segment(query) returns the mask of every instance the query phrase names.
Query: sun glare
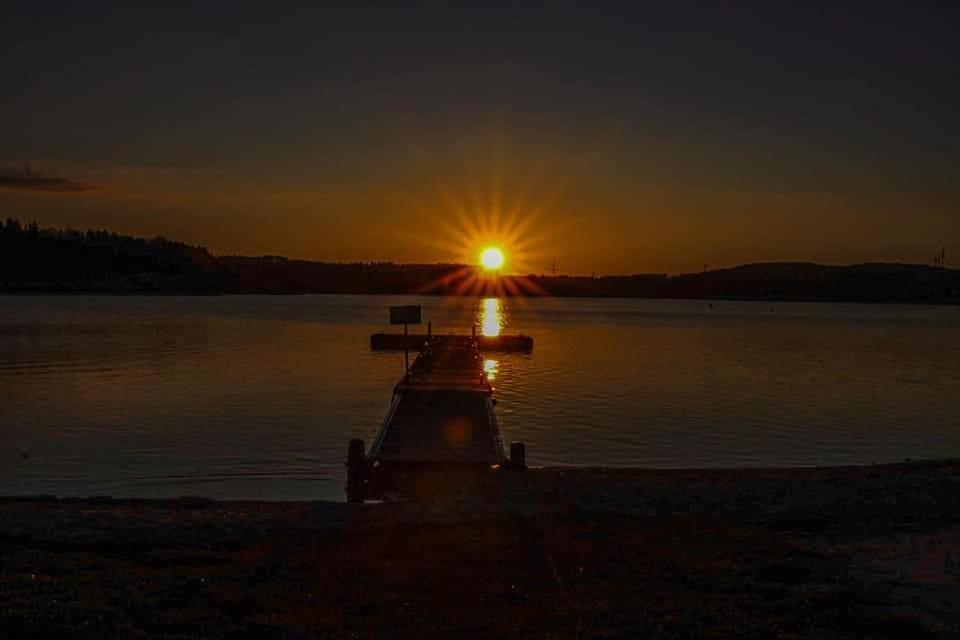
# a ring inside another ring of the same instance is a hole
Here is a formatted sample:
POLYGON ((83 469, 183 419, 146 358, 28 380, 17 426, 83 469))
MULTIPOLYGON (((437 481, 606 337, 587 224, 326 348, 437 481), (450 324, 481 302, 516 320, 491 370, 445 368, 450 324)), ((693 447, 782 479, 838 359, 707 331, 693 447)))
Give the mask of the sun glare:
POLYGON ((418 225, 416 233, 409 232, 411 241, 425 242, 434 254, 448 256, 449 264, 457 267, 420 286, 419 292, 443 292, 448 294, 478 296, 483 298, 532 295, 543 296, 546 292, 532 275, 552 264, 553 254, 546 251, 548 243, 544 232, 555 234, 558 227, 557 220, 551 220, 549 225, 540 224, 545 208, 555 196, 535 199, 531 194, 532 187, 516 188, 518 192, 509 203, 504 198, 499 175, 496 171, 488 190, 472 185, 462 194, 441 186, 439 197, 422 206, 423 226, 437 229, 436 233, 424 234, 418 225))
POLYGON ((498 270, 503 266, 505 259, 502 250, 496 247, 488 247, 481 252, 480 259, 480 264, 486 269, 490 271, 498 270))

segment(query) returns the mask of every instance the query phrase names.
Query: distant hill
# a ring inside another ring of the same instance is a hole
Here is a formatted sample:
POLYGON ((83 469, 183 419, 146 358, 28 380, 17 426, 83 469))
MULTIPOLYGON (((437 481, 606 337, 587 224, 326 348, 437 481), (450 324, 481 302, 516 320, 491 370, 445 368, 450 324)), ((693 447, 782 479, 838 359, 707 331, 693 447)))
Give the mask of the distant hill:
POLYGON ((760 263, 690 274, 642 274, 597 277, 533 275, 481 278, 473 267, 451 264, 335 263, 293 260, 277 256, 215 256, 205 249, 162 238, 141 239, 100 230, 42 229, 10 219, 0 223, 0 292, 67 292, 215 294, 224 293, 289 293, 472 295, 504 295, 816 301, 960 303, 960 271, 923 265, 873 263, 847 266, 830 266, 807 263, 760 263))

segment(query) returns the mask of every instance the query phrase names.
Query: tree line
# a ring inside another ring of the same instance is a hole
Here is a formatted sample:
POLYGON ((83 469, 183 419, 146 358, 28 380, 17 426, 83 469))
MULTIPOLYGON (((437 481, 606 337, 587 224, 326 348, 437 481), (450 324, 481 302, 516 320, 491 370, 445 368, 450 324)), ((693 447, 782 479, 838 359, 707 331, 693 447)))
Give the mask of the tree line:
POLYGON ((70 292, 215 294, 221 293, 495 295, 823 301, 960 303, 960 272, 940 266, 877 263, 837 267, 807 263, 762 263, 690 274, 641 274, 595 277, 542 275, 483 277, 472 267, 453 264, 397 264, 389 262, 334 263, 289 259, 279 256, 215 256, 206 249, 159 237, 144 239, 101 230, 48 229, 9 218, 0 222, 0 292, 70 292))

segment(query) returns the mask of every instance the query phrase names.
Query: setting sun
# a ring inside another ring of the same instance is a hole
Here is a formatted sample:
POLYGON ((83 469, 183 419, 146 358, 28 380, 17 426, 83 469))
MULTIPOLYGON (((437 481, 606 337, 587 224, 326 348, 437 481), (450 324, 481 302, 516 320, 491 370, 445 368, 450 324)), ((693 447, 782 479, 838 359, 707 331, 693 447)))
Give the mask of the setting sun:
POLYGON ((500 269, 503 265, 505 260, 502 250, 496 247, 488 247, 481 252, 480 259, 480 264, 486 269, 492 271, 500 269))

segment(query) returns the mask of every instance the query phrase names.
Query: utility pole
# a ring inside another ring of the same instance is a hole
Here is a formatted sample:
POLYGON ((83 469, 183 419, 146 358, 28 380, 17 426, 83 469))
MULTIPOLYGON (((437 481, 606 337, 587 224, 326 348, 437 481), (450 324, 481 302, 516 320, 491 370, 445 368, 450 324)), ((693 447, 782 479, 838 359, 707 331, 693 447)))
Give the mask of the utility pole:
POLYGON ((945 245, 939 253, 935 254, 933 261, 933 266, 941 269, 945 268, 945 245))
POLYGON ((940 276, 940 285, 941 293, 945 295, 945 277, 946 273, 945 260, 945 246, 942 246, 941 251, 939 256, 940 276))
POLYGON ((551 267, 551 274, 552 276, 556 276, 556 260, 554 257, 551 267))

